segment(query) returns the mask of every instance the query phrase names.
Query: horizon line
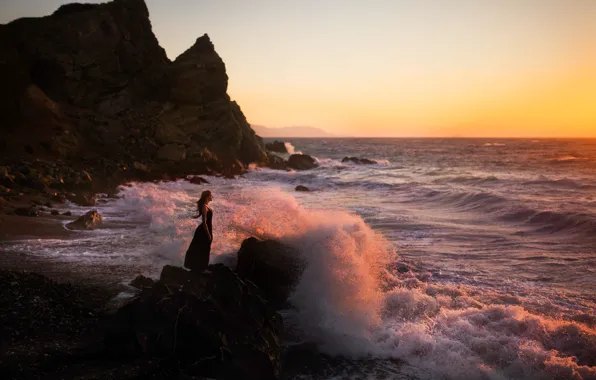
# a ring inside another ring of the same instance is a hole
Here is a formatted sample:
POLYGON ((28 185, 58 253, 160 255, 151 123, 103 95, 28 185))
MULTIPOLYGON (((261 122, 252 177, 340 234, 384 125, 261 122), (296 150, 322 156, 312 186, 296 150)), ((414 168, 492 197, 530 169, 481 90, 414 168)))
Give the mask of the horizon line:
POLYGON ((483 136, 478 137, 468 136, 339 136, 335 135, 331 136, 261 136, 257 134, 259 137, 268 139, 275 138, 281 139, 286 138, 308 138, 312 139, 316 138, 321 139, 335 138, 354 139, 372 139, 376 138, 389 139, 393 138, 394 139, 531 139, 535 140, 556 139, 596 139, 596 136, 568 136, 564 137, 558 136, 549 136, 535 137, 529 136, 505 137, 483 136))

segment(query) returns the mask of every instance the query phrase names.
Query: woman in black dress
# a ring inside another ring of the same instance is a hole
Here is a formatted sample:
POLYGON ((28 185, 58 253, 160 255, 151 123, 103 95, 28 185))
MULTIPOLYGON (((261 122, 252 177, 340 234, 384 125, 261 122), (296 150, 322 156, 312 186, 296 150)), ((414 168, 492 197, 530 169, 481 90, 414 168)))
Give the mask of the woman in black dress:
POLYGON ((211 191, 207 190, 202 192, 200 200, 197 203, 197 207, 198 215, 191 217, 195 219, 202 216, 202 222, 196 229, 191 243, 186 253, 184 264, 185 267, 193 271, 205 271, 208 267, 212 238, 212 219, 213 211, 208 207, 208 203, 213 200, 213 197, 211 191))

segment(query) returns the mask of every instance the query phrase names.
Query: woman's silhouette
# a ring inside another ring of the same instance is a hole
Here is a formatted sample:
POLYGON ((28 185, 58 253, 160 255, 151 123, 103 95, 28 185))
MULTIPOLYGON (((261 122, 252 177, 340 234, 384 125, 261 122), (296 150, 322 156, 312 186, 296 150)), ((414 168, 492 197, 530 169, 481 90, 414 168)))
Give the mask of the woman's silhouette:
POLYGON ((202 222, 196 229, 191 243, 186 253, 184 264, 185 267, 193 271, 204 271, 207 269, 209 261, 212 238, 212 219, 213 211, 208 207, 208 203, 213 200, 213 197, 211 191, 207 190, 202 192, 200 199, 197 203, 197 207, 198 215, 191 217, 196 219, 202 215, 202 222))

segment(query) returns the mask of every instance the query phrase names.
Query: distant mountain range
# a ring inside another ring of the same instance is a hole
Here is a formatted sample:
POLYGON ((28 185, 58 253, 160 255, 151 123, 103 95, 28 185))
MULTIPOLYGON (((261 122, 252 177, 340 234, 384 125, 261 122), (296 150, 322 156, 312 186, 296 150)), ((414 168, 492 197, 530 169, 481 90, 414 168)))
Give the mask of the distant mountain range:
POLYGON ((304 126, 287 127, 277 128, 273 128, 256 125, 250 125, 256 133, 258 135, 265 138, 274 137, 284 138, 297 137, 333 137, 335 136, 319 128, 304 126))

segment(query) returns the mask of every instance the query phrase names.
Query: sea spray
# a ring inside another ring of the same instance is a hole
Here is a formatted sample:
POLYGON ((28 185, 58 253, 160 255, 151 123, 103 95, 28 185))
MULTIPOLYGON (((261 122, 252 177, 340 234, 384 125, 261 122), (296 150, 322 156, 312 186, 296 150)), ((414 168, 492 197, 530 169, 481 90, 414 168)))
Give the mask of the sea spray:
POLYGON ((290 154, 302 154, 302 152, 300 151, 296 151, 294 146, 289 142, 284 142, 285 147, 289 155, 290 154))
POLYGON ((594 358, 596 354, 596 330, 577 323, 558 320, 533 314, 518 306, 484 304, 476 299, 477 295, 475 289, 462 286, 434 285, 412 279, 413 273, 394 278, 395 287, 384 295, 383 322, 376 332, 376 357, 400 358, 433 374, 432 378, 458 379, 593 379, 596 375, 594 358))
MULTIPOLYGON (((385 266, 394 260, 394 254, 389 243, 373 231, 357 216, 346 212, 306 209, 297 203, 296 199, 282 191, 269 188, 266 193, 255 189, 235 191, 234 196, 225 196, 225 189, 221 193, 215 192, 214 213, 214 241, 212 262, 228 261, 243 240, 251 235, 263 239, 276 239, 294 248, 308 262, 302 278, 290 300, 295 309, 289 319, 300 332, 303 339, 320 344, 322 349, 329 353, 360 354, 371 351, 370 333, 381 324, 380 314, 383 298, 380 286, 380 278, 383 274, 385 266)), ((184 183, 170 183, 166 185, 138 184, 124 189, 120 207, 125 206, 140 211, 151 218, 150 227, 155 233, 164 235, 161 243, 150 254, 163 256, 166 250, 172 251, 169 256, 176 262, 180 261, 189 238, 193 221, 188 219, 187 203, 192 205, 192 199, 187 194, 184 183), (160 192, 167 186, 171 199, 160 192)))
POLYGON ((393 252, 388 243, 365 224, 360 217, 344 212, 306 209, 298 204, 295 198, 279 190, 268 189, 267 193, 251 191, 243 191, 235 195, 245 204, 235 204, 234 213, 223 228, 233 231, 243 231, 243 238, 253 235, 263 239, 277 239, 295 249, 307 263, 304 273, 290 300, 294 308, 290 316, 291 323, 299 330, 303 339, 320 344, 322 349, 330 353, 345 353, 347 347, 357 347, 357 352, 362 352, 373 328, 377 327, 381 321, 379 312, 382 304, 382 295, 379 280, 384 268, 393 258, 393 252))

